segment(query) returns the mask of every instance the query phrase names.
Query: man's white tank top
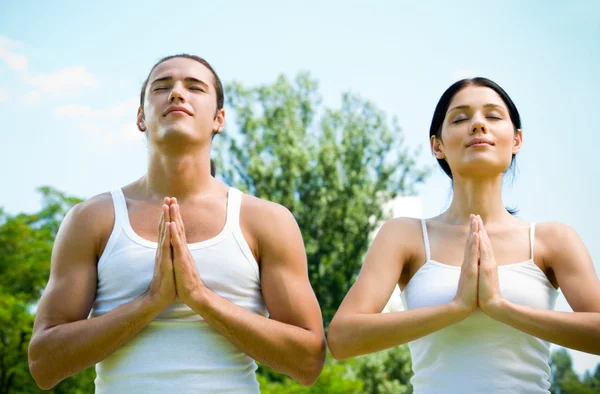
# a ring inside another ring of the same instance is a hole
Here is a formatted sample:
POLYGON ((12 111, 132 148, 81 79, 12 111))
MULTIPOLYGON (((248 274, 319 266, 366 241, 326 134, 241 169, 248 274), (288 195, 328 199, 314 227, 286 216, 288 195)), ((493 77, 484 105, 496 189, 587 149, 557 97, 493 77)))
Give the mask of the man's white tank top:
MULTIPOLYGON (((245 393, 259 393, 259 386, 255 377, 256 362, 234 346, 201 317, 185 304, 177 300, 132 339, 111 355, 96 365, 96 393, 245 393)), ((221 232, 213 238, 188 245, 201 278, 209 289, 233 303, 259 315, 267 316, 267 311, 262 298, 258 265, 243 236, 239 223, 239 217, 242 194, 238 189, 230 188, 228 194, 226 222, 221 232)), ((157 243, 144 239, 134 232, 130 224, 125 197, 120 189, 111 192, 115 210, 114 228, 97 266, 97 293, 91 316, 102 315, 136 298, 147 290, 153 276, 157 243)))
MULTIPOLYGON (((464 320, 418 339, 409 343, 414 374, 411 380, 415 394, 476 393, 497 394, 516 393, 521 394, 550 393, 549 343, 493 319, 478 309, 464 320)), ((535 225, 531 224, 530 236, 531 248, 531 260, 497 267, 501 295, 512 303, 553 310, 558 292, 533 260, 535 225)), ((422 224, 426 255, 426 262, 414 275, 401 293, 405 309, 413 309, 443 304, 452 301, 457 291, 461 267, 442 264, 431 259, 426 223, 423 219, 422 224)))

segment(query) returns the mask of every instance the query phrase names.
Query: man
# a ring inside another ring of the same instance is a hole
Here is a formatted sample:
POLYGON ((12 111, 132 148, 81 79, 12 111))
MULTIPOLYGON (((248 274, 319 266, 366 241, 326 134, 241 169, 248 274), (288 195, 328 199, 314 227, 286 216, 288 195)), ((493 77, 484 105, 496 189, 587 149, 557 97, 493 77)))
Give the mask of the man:
POLYGON ((306 257, 300 232, 291 213, 282 206, 246 195, 223 184, 211 176, 210 149, 212 137, 224 129, 223 89, 217 74, 203 58, 184 54, 162 58, 152 69, 142 89, 137 127, 147 135, 149 159, 147 173, 140 179, 118 190, 96 196, 74 207, 64 219, 53 249, 50 279, 38 306, 29 353, 30 371, 41 389, 49 389, 66 378, 96 363, 96 393, 168 392, 173 393, 259 393, 255 374, 256 360, 292 377, 305 385, 313 384, 324 366, 325 346, 320 309, 308 279, 306 257))

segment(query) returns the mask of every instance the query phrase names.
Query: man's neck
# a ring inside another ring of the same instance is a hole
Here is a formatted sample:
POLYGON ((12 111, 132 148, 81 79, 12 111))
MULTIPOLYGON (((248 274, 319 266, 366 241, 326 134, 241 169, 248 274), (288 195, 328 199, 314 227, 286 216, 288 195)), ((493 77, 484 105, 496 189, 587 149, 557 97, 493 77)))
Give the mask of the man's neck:
POLYGON ((191 152, 181 153, 176 155, 150 154, 147 173, 143 180, 147 195, 152 199, 161 200, 165 197, 175 197, 182 201, 186 199, 203 193, 207 191, 215 180, 210 173, 210 162, 209 149, 205 152, 191 152))

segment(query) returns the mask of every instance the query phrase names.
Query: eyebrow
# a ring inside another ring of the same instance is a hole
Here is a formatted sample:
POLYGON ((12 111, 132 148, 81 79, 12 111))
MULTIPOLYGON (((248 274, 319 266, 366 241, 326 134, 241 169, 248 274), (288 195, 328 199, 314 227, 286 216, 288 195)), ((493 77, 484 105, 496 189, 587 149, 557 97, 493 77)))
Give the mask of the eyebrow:
MULTIPOLYGON (((461 105, 452 108, 446 112, 449 113, 456 110, 467 109, 471 108, 471 106, 467 105, 461 105)), ((498 108, 503 109, 503 107, 501 105, 490 103, 484 105, 484 108, 498 108)))
MULTIPOLYGON (((208 84, 196 78, 192 77, 187 77, 183 79, 186 82, 196 83, 202 85, 206 88, 208 88, 208 84)), ((174 77, 170 76, 166 76, 164 77, 155 79, 150 85, 152 85, 157 82, 163 82, 172 81, 174 77)))

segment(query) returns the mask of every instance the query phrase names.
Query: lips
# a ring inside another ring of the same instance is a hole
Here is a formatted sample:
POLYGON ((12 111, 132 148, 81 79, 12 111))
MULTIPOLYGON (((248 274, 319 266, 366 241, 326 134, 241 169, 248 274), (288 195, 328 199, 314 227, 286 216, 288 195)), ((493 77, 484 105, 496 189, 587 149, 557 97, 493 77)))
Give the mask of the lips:
POLYGON ((470 146, 483 144, 492 145, 492 146, 494 145, 493 142, 484 138, 475 138, 471 140, 470 140, 466 146, 466 147, 470 147, 470 146))
POLYGON ((172 112, 183 112, 187 114, 188 115, 192 116, 192 112, 185 107, 181 106, 171 106, 164 112, 163 116, 165 116, 172 112))

